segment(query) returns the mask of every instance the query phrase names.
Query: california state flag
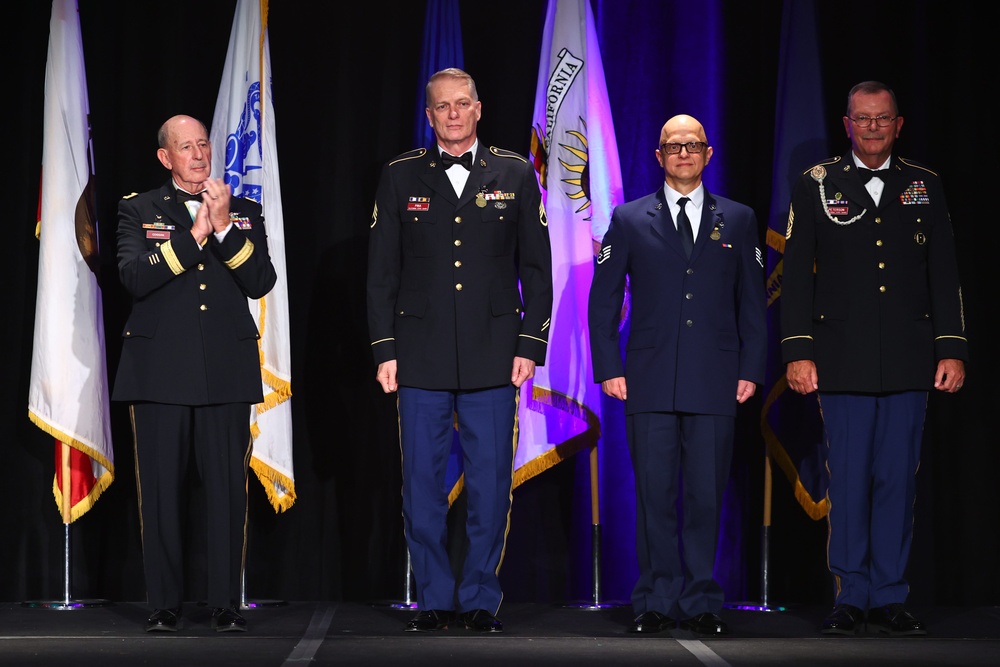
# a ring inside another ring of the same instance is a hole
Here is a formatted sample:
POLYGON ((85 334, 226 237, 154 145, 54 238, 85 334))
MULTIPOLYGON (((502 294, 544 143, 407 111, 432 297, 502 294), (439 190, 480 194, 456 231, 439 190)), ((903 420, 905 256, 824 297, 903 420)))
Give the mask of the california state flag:
POLYGON ((595 241, 599 243, 609 223, 612 209, 622 198, 620 166, 602 62, 589 0, 549 0, 545 19, 531 135, 531 155, 539 181, 547 215, 552 252, 554 302, 546 363, 536 369, 534 380, 522 387, 519 409, 520 436, 515 461, 515 486, 583 448, 595 446, 600 435, 600 388, 593 381, 586 323, 589 291, 594 271, 595 241))
POLYGON ((28 414, 32 422, 55 438, 55 475, 53 489, 64 523, 70 523, 88 511, 114 478, 113 452, 110 427, 97 224, 93 196, 89 109, 80 24, 76 0, 53 0, 45 79, 43 155, 38 225, 36 231, 40 244, 28 414))

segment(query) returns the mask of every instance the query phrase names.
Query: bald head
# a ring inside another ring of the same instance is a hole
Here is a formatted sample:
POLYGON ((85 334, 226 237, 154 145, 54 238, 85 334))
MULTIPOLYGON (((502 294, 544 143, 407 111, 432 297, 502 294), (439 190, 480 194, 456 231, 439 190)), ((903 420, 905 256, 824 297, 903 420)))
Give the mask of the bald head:
POLYGON ((681 141, 676 139, 677 136, 695 136, 697 141, 708 143, 704 128, 698 120, 691 116, 681 114, 670 118, 664 125, 661 130, 659 144, 675 142, 678 143, 686 143, 686 141, 681 141))
POLYGON ((656 157, 665 173, 665 180, 668 186, 683 194, 688 194, 700 185, 702 172, 710 160, 713 153, 712 147, 708 145, 706 133, 701 123, 692 116, 681 114, 671 118, 662 126, 656 157))
POLYGON ((212 154, 207 128, 201 121, 187 115, 176 115, 164 122, 158 133, 159 146, 157 156, 163 166, 171 171, 174 181, 189 192, 198 192, 204 188, 204 182, 210 177, 212 154))
POLYGON ((190 116, 184 115, 175 115, 164 122, 161 126, 157 134, 158 148, 165 148, 173 135, 181 131, 185 128, 196 127, 200 128, 201 131, 207 138, 208 134, 207 129, 202 122, 190 116))

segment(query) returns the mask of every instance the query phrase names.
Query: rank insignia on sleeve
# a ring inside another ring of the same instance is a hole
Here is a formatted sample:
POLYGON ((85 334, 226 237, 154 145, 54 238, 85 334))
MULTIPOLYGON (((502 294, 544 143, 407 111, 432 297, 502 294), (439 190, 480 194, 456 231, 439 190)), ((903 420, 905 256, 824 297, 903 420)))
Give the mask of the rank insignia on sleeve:
POLYGON ((601 248, 597 257, 597 263, 601 265, 605 261, 610 258, 611 252, 611 245, 606 245, 601 248))
POLYGON ((929 196, 924 181, 914 181, 909 184, 907 188, 900 196, 900 200, 903 205, 924 204, 929 204, 929 196))

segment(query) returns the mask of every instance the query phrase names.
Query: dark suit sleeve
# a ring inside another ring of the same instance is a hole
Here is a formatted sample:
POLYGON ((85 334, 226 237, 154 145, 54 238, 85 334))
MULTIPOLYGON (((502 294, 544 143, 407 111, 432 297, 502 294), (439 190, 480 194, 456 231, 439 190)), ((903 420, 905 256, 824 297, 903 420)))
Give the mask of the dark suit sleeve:
POLYGON ((190 232, 182 232, 152 250, 148 249, 140 211, 144 205, 141 197, 120 200, 118 213, 117 244, 119 277, 123 286, 134 298, 141 298, 165 284, 198 262, 201 250, 190 232))
POLYGON ((228 269, 243 293, 249 298, 258 299, 266 295, 273 287, 277 279, 277 275, 269 255, 265 226, 261 207, 256 202, 241 200, 237 210, 231 211, 231 220, 249 220, 250 226, 246 230, 236 224, 232 225, 221 243, 213 233, 208 238, 207 250, 215 253, 228 269))
POLYGON ((755 382, 759 385, 763 384, 767 353, 767 330, 763 259, 756 215, 750 209, 749 218, 741 245, 740 268, 737 299, 739 337, 741 342, 738 378, 755 382))
POLYGON ((553 298, 551 249, 547 220, 536 177, 530 163, 522 163, 520 218, 518 222, 518 269, 524 309, 515 355, 533 360, 539 366, 544 365, 547 348, 553 298))
POLYGON ((808 176, 802 176, 794 185, 786 230, 785 250, 782 264, 783 268, 780 319, 782 359, 784 363, 799 360, 814 360, 812 320, 814 284, 814 268, 816 236, 816 207, 814 203, 819 196, 817 184, 808 176))
POLYGON ((145 204, 142 196, 123 200, 119 203, 117 239, 119 277, 126 290, 135 298, 142 298, 203 261, 205 252, 213 252, 230 269, 235 280, 248 298, 260 298, 270 291, 276 281, 276 272, 269 257, 263 220, 259 205, 242 206, 250 211, 245 215, 252 225, 248 234, 234 225, 221 243, 211 234, 205 247, 201 249, 189 230, 182 230, 154 249, 148 248, 142 221, 142 209, 145 204))
POLYGON ((940 178, 926 176, 925 181, 928 186, 933 209, 932 220, 933 224, 928 255, 928 271, 931 295, 931 317, 934 327, 934 351, 936 360, 951 358, 969 362, 968 342, 965 335, 964 308, 953 229, 940 178))
POLYGON ((611 221, 603 239, 596 263, 594 275, 589 295, 588 322, 595 383, 612 378, 625 376, 619 345, 619 326, 624 300, 629 256, 628 239, 619 210, 616 208, 612 215, 611 221))
POLYGON ((394 327, 395 318, 394 309, 400 283, 402 266, 401 257, 400 221, 398 210, 394 204, 396 200, 396 190, 391 169, 388 165, 383 168, 378 185, 375 204, 372 215, 369 239, 367 277, 367 302, 368 322, 371 345, 375 363, 379 364, 396 358, 394 327))

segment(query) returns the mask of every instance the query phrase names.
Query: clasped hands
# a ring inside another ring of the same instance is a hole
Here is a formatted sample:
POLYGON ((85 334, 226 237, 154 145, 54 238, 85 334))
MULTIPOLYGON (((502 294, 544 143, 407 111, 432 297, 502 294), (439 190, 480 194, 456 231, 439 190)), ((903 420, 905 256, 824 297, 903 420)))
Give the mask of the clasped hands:
POLYGON ((199 208, 192 225, 191 232, 200 245, 202 245, 211 233, 220 233, 226 230, 230 224, 229 216, 231 193, 229 185, 220 178, 209 178, 204 183, 206 189, 202 193, 202 204, 199 208))

